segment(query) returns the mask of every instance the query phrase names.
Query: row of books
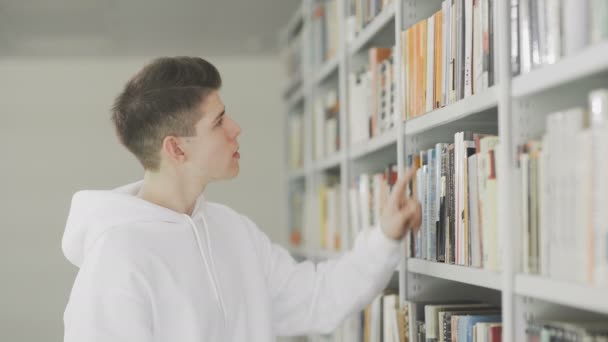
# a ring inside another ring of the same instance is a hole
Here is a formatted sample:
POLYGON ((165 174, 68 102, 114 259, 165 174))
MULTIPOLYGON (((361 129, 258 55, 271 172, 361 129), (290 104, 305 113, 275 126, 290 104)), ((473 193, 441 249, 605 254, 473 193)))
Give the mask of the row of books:
POLYGON ((510 0, 511 8, 511 34, 512 38, 511 51, 512 71, 513 75, 524 74, 542 65, 552 64, 564 57, 575 54, 587 46, 608 38, 608 23, 606 19, 608 15, 608 4, 603 0, 510 0))
POLYGON ((608 342, 608 321, 599 322, 584 322, 552 321, 548 320, 544 321, 536 320, 538 321, 528 321, 526 329, 526 338, 528 342, 552 341, 553 342, 573 342, 577 341, 600 342, 608 342))
POLYGON ((289 164, 292 169, 299 169, 303 167, 304 151, 304 116, 302 112, 298 112, 290 115, 288 119, 289 133, 289 164))
POLYGON ((470 132, 460 132, 455 134, 453 143, 438 143, 434 148, 415 154, 408 155, 408 166, 418 168, 415 178, 410 186, 413 196, 418 199, 422 207, 422 222, 420 231, 410 233, 407 252, 410 257, 466 266, 481 267, 492 270, 499 270, 500 260, 497 220, 497 179, 496 156, 499 140, 497 136, 477 134, 470 132))
POLYGON ((340 107, 337 89, 330 89, 324 94, 316 94, 313 108, 314 112, 313 118, 314 132, 314 156, 315 160, 320 160, 337 152, 340 148, 340 122, 339 117, 340 107))
POLYGON ((448 303, 444 304, 431 304, 425 305, 421 304, 424 308, 424 313, 416 323, 416 336, 419 341, 425 341, 448 342, 452 341, 465 342, 497 342, 501 341, 502 335, 502 325, 501 308, 496 306, 482 303, 448 303))
POLYGON ((314 5, 312 15, 312 33, 315 49, 313 49, 313 61, 314 65, 320 65, 324 62, 336 56, 339 44, 339 38, 338 11, 337 0, 328 0, 324 1, 320 1, 314 5))
POLYGON ((347 9, 348 10, 346 24, 346 37, 348 42, 352 41, 373 19, 394 2, 391 0, 348 0, 347 9))
POLYGON ((368 50, 369 63, 365 68, 349 75, 350 124, 350 144, 367 140, 391 129, 397 124, 396 112, 395 71, 392 48, 375 47, 368 50))
POLYGON ((349 190, 349 195, 351 235, 355 236, 361 231, 375 228, 380 226, 381 213, 384 205, 387 200, 391 190, 397 179, 397 166, 393 164, 386 167, 382 172, 378 172, 373 174, 363 173, 357 176, 349 190))
POLYGON ((354 339, 351 341, 378 342, 394 342, 407 341, 409 328, 408 306, 399 307, 399 302, 398 295, 388 290, 383 295, 376 297, 372 303, 365 309, 362 315, 363 326, 362 327, 362 339, 354 339))
POLYGON ((444 0, 440 10, 430 17, 419 22, 401 33, 402 59, 402 82, 404 86, 404 106, 402 116, 406 119, 412 118, 483 91, 495 83, 495 58, 496 52, 494 35, 495 7, 495 0, 444 0))
POLYGON ((519 168, 521 172, 522 233, 523 271, 527 273, 540 274, 558 279, 608 287, 608 212, 608 181, 605 173, 608 168, 608 88, 590 92, 588 111, 584 108, 574 108, 550 114, 546 118, 546 131, 541 140, 531 140, 519 148, 519 168))

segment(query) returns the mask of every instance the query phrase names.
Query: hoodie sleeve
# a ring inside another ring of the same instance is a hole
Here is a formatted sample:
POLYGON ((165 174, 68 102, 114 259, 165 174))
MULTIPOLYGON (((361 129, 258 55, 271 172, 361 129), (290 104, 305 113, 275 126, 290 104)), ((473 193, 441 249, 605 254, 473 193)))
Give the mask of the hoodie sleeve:
POLYGON ((151 310, 146 289, 146 285, 137 256, 137 246, 132 243, 122 234, 116 234, 107 231, 95 244, 88 254, 77 276, 64 316, 65 335, 64 342, 94 341, 99 342, 152 342, 152 325, 151 310))
MULTIPOLYGON (((389 238, 378 228, 361 233, 357 238, 354 248, 339 258, 315 264, 309 261, 297 263, 284 248, 270 242, 267 236, 256 227, 258 249, 265 272, 272 304, 274 329, 278 335, 297 335, 315 333, 328 333, 336 329, 343 320, 364 308, 383 290, 390 279, 400 259, 400 242, 389 238)), ((251 225, 256 225, 248 219, 251 225)))

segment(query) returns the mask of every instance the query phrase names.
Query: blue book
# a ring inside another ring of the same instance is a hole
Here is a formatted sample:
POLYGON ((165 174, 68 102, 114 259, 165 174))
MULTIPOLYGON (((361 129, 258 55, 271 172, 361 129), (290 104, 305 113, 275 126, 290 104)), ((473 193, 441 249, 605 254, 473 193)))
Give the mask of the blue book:
POLYGON ((473 342, 473 328, 476 323, 487 322, 494 322, 498 323, 501 322, 501 315, 465 315, 459 317, 458 321, 457 330, 458 342, 473 342))

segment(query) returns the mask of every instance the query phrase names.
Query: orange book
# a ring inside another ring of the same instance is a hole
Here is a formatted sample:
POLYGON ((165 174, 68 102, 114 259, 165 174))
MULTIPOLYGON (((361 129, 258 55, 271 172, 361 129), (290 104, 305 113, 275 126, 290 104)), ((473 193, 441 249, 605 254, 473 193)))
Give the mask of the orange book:
POLYGON ((434 45, 435 56, 434 60, 435 64, 434 90, 435 89, 434 95, 433 108, 436 109, 441 107, 442 92, 443 74, 442 66, 443 54, 442 47, 443 39, 442 35, 443 25, 442 21, 443 19, 443 14, 441 9, 435 14, 435 47, 434 45))
POLYGON ((427 57, 426 59, 427 51, 427 28, 428 26, 427 19, 421 20, 421 27, 420 38, 421 42, 419 53, 420 62, 419 66, 420 72, 419 89, 419 95, 420 93, 418 104, 419 105, 417 113, 419 115, 423 114, 426 110, 426 87, 427 57))
POLYGON ((370 62, 369 70, 371 71, 372 79, 371 89, 372 93, 371 99, 372 103, 370 117, 370 128, 372 137, 378 135, 378 128, 379 104, 381 88, 380 66, 384 60, 390 57, 391 53, 391 48, 371 48, 369 51, 369 64, 370 62))
POLYGON ((416 23, 415 44, 415 72, 416 74, 415 79, 415 83, 414 100, 415 104, 414 109, 414 116, 419 115, 420 106, 421 86, 422 68, 420 55, 420 51, 422 47, 421 42, 422 31, 422 27, 421 23, 416 23))
POLYGON ((408 30, 408 93, 407 99, 408 111, 408 120, 414 116, 415 82, 415 46, 416 24, 408 30))
POLYGON ((407 112, 408 104, 408 75, 408 67, 407 63, 408 55, 408 30, 401 32, 400 36, 401 42, 401 58, 400 62, 401 68, 400 67, 402 91, 400 95, 403 99, 402 104, 402 119, 407 121, 408 115, 408 110, 407 112))

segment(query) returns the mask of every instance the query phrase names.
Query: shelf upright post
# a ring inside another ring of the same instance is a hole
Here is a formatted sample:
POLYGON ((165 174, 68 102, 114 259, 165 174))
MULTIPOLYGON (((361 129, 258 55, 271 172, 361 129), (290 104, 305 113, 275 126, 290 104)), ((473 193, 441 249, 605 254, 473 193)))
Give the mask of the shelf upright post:
POLYGON ((514 341, 514 297, 515 259, 512 223, 513 194, 515 163, 512 144, 511 105, 511 87, 510 34, 510 0, 497 0, 495 4, 494 17, 498 19, 496 30, 498 37, 498 96, 498 129, 500 140, 500 144, 498 160, 498 221, 499 237, 502 241, 502 301, 503 341, 514 341))

